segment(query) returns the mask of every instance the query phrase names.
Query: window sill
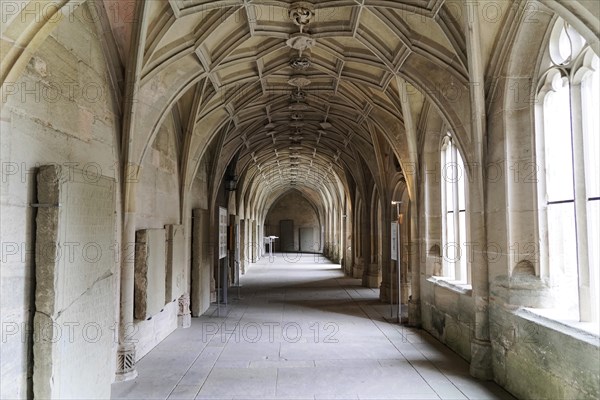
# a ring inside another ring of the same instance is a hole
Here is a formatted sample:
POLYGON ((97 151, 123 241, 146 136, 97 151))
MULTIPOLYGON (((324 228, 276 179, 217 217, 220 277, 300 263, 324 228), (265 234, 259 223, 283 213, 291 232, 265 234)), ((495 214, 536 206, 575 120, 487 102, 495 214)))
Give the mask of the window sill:
POLYGON ((469 296, 472 294, 472 285, 462 282, 450 280, 448 278, 435 276, 431 276, 427 278, 427 281, 433 283, 434 285, 448 289, 457 293, 469 296))
POLYGON ((600 327, 598 322, 582 322, 570 319, 561 314, 559 310, 552 309, 524 308, 520 308, 515 311, 516 315, 535 323, 537 323, 547 328, 558 331, 564 334, 586 342, 593 345, 600 347, 600 327))

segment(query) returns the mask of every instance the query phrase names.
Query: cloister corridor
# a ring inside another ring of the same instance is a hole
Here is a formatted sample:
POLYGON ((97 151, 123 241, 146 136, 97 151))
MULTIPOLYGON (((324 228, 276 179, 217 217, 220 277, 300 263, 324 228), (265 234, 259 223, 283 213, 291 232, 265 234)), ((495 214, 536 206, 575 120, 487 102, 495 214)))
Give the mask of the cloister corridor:
POLYGON ((238 297, 237 289, 230 289, 228 305, 219 309, 214 303, 205 314, 192 320, 191 328, 176 330, 137 363, 138 377, 134 380, 112 384, 112 399, 422 399, 514 399, 496 383, 477 380, 469 375, 469 364, 424 331, 405 327, 390 320, 390 307, 379 301, 379 290, 362 287, 359 279, 345 277, 340 267, 319 255, 294 253, 290 256, 278 253, 271 260, 267 255, 251 266, 242 279, 238 297))

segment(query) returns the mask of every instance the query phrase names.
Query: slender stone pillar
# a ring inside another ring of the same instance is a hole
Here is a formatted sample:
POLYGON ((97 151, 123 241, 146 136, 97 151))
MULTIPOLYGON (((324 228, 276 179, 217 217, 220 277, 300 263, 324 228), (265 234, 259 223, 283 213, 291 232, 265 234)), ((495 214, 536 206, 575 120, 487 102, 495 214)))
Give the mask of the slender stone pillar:
POLYGON ((377 271, 377 264, 371 263, 371 256, 372 252, 377 250, 371 248, 371 228, 370 217, 365 206, 363 215, 362 240, 363 258, 364 262, 363 267, 362 284, 364 287, 375 288, 378 286, 378 282, 377 275, 373 276, 372 271, 377 271))
MULTIPOLYGON (((132 332, 134 323, 134 284, 135 266, 134 261, 136 234, 135 227, 135 193, 136 179, 130 179, 125 186, 126 193, 124 195, 125 201, 123 205, 123 212, 122 239, 120 255, 121 267, 120 298, 120 313, 119 344, 117 352, 116 381, 126 381, 137 377, 135 348, 135 344, 128 335, 132 332)), ((140 177, 140 171, 138 166, 130 164, 125 167, 126 171, 123 175, 129 177, 140 177)))
POLYGON ((392 221, 391 203, 388 196, 385 196, 382 204, 381 213, 381 219, 380 228, 381 232, 380 236, 381 244, 381 256, 380 261, 382 281, 380 287, 380 300, 387 302, 391 299, 389 297, 396 288, 393 286, 397 286, 397 280, 393 281, 392 278, 392 268, 396 267, 396 261, 392 262, 391 257, 391 219, 392 221))
POLYGON ((415 202, 411 201, 409 205, 409 216, 410 230, 407 252, 408 259, 411 269, 411 297, 408 303, 408 318, 410 326, 419 327, 421 326, 421 315, 420 292, 421 284, 420 257, 421 241, 418 235, 418 214, 415 202))
POLYGON ((245 219, 240 219, 240 223, 239 227, 240 233, 240 274, 245 274, 247 262, 248 255, 247 254, 248 243, 246 221, 245 219))
POLYGON ((255 263, 258 261, 258 243, 259 243, 257 235, 257 223, 255 219, 251 220, 251 226, 252 248, 252 262, 255 263))
MULTIPOLYGON (((467 2, 465 16, 465 30, 470 86, 471 108, 471 125, 473 140, 473 152, 474 156, 469 170, 470 174, 469 195, 469 221, 472 243, 483 245, 487 244, 485 212, 485 180, 483 166, 487 164, 485 159, 486 133, 486 115, 485 100, 484 77, 484 67, 481 54, 480 34, 480 23, 479 16, 481 11, 478 3, 467 2)), ((493 379, 492 358, 492 349, 489 334, 489 285, 488 262, 482 250, 473 252, 473 258, 471 262, 472 284, 475 309, 475 322, 474 333, 471 343, 471 357, 470 372, 472 376, 481 379, 493 379)))
POLYGON ((192 286, 190 299, 192 315, 198 317, 207 310, 210 305, 211 259, 213 249, 211 240, 209 236, 210 216, 208 210, 202 209, 193 209, 192 239, 192 269, 191 274, 192 286))

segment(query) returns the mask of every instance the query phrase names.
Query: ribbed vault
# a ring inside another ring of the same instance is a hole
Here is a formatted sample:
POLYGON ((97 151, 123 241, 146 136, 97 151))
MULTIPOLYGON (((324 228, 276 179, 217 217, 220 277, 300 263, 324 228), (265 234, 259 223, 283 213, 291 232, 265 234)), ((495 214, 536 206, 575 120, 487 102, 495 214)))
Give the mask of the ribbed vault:
MULTIPOLYGON (((183 150, 181 167, 184 189, 189 187, 204 153, 211 142, 219 141, 215 177, 222 178, 235 156, 240 176, 238 202, 245 205, 252 199, 268 204, 283 192, 293 187, 319 197, 325 203, 339 202, 356 185, 360 193, 368 192, 372 183, 381 187, 387 180, 381 153, 385 147, 403 163, 409 162, 404 112, 412 113, 410 121, 418 120, 423 105, 428 98, 457 130, 468 129, 468 109, 454 101, 455 96, 468 93, 465 42, 460 20, 462 3, 439 0, 402 2, 390 1, 340 1, 304 2, 258 1, 156 1, 146 3, 143 23, 138 28, 143 48, 139 68, 139 89, 135 105, 138 116, 131 131, 130 158, 135 165, 140 162, 162 121, 175 107, 181 121, 183 150), (409 95, 403 100, 401 84, 409 95)), ((213 185, 213 200, 219 186, 213 185)))

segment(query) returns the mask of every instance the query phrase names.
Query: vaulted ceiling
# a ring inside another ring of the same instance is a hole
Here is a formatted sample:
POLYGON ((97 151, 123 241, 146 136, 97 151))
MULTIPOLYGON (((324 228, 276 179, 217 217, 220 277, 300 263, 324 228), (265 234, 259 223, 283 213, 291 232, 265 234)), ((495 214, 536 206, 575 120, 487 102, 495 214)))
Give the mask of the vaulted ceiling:
MULTIPOLYGON (((212 172, 217 181, 210 194, 214 200, 219 182, 234 159, 244 197, 256 199, 262 196, 265 202, 294 187, 313 197, 332 198, 356 188, 366 196, 371 187, 381 191, 399 169, 406 170, 407 162, 416 165, 416 132, 428 110, 433 109, 466 141, 470 140, 469 64, 465 24, 466 0, 340 0, 301 2, 277 0, 87 0, 56 0, 39 19, 29 17, 38 2, 31 1, 3 27, 2 82, 15 78, 60 19, 53 15, 66 14, 86 3, 102 40, 108 61, 117 64, 111 70, 123 119, 121 158, 126 165, 140 166, 160 128, 170 118, 178 130, 181 191, 189 190, 207 149, 215 148, 217 164, 212 172)), ((484 63, 490 54, 502 22, 486 25, 480 40, 484 63)), ((500 20, 511 16, 503 10, 500 20)), ((406 177, 410 192, 411 178, 406 177)))
MULTIPOLYGON (((384 162, 377 156, 386 148, 398 156, 402 140, 391 141, 405 129, 403 113, 410 112, 412 121, 417 121, 426 101, 422 88, 437 83, 466 85, 467 77, 465 41, 460 19, 462 3, 439 0, 385 1, 353 1, 345 0, 310 2, 243 0, 233 1, 173 0, 147 2, 140 37, 144 44, 139 67, 140 99, 146 103, 146 94, 165 99, 146 104, 150 122, 153 114, 164 108, 176 109, 187 130, 183 128, 188 174, 193 176, 198 161, 212 139, 221 141, 217 176, 223 176, 230 161, 236 156, 243 186, 279 195, 291 187, 299 187, 307 193, 335 192, 351 178, 358 186, 366 184, 364 166, 376 182, 384 162), (406 83, 407 105, 402 104, 399 79, 406 83)), ((142 122, 138 129, 153 130, 142 122)))
POLYGON ((102 41, 111 74, 122 116, 121 160, 134 168, 140 166, 159 130, 169 117, 178 128, 181 192, 189 190, 204 155, 212 148, 218 161, 212 173, 218 182, 235 159, 244 198, 262 199, 266 203, 294 186, 310 197, 333 198, 345 189, 367 193, 373 186, 380 192, 391 182, 389 176, 403 170, 410 193, 413 179, 406 171, 408 164, 417 165, 419 133, 429 110, 437 112, 457 136, 467 159, 477 138, 472 136, 472 64, 480 62, 478 79, 496 76, 498 61, 510 39, 515 20, 528 16, 528 10, 546 9, 562 13, 592 44, 596 40, 597 1, 562 2, 555 0, 501 2, 453 0, 339 0, 303 2, 276 0, 57 0, 45 2, 25 1, 21 7, 5 8, 7 20, 2 28, 1 83, 17 80, 33 54, 62 19, 82 4, 86 4, 102 41), (469 12, 481 14, 475 45, 467 39, 469 12), (482 60, 472 60, 474 50, 482 60))

